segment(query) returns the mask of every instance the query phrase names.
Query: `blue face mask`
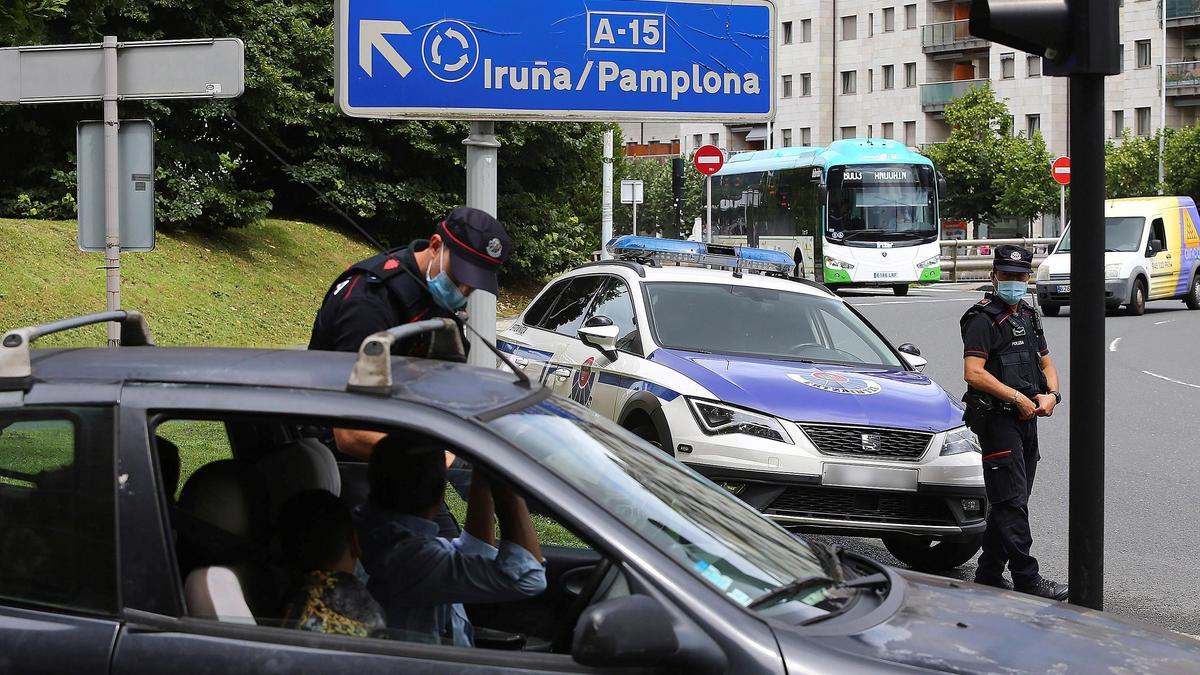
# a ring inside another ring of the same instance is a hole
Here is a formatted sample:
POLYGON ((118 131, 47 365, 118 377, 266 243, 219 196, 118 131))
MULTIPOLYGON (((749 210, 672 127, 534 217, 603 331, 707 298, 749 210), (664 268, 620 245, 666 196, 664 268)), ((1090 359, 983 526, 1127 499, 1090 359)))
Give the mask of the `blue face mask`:
POLYGON ((1017 305, 1027 292, 1027 282, 1019 281, 998 281, 996 285, 996 296, 1009 305, 1017 305))
POLYGON ((431 277, 432 262, 431 260, 427 270, 426 280, 428 288, 435 302, 442 307, 452 312, 457 311, 466 306, 467 299, 452 281, 444 269, 435 277, 431 277))

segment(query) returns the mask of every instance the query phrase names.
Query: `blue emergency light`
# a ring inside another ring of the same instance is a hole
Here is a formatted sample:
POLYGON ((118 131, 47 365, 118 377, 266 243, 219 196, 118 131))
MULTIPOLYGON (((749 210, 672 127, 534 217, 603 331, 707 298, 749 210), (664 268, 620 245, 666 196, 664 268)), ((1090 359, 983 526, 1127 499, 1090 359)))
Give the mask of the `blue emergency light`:
POLYGON ((764 271, 787 276, 795 269, 795 263, 789 255, 780 251, 766 249, 629 235, 613 238, 607 245, 607 250, 619 259, 682 263, 720 267, 738 270, 744 269, 764 271))

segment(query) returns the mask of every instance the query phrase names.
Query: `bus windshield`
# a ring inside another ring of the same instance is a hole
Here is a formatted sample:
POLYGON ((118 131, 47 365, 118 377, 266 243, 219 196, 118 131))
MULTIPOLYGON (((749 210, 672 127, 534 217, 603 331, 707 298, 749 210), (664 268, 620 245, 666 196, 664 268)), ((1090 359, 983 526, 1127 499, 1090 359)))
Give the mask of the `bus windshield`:
MULTIPOLYGON (((1105 217, 1105 250, 1109 252, 1131 252, 1140 250, 1141 240, 1146 218, 1140 217, 1105 217)), ((1071 228, 1068 226, 1055 253, 1066 253, 1071 251, 1071 228)))
POLYGON ((826 237, 830 242, 841 245, 874 247, 877 242, 884 242, 920 244, 937 239, 935 178, 932 167, 906 164, 832 166, 828 173, 828 211, 826 237))

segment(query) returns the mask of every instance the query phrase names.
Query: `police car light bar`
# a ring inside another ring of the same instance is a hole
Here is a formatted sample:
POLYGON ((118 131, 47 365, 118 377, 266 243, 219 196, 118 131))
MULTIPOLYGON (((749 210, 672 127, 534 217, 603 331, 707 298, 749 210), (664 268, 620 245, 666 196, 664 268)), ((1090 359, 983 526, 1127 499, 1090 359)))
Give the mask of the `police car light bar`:
POLYGON ((795 269, 795 263, 790 256, 780 251, 740 246, 712 244, 698 242, 629 235, 624 235, 611 240, 606 247, 618 259, 646 260, 707 265, 732 269, 744 269, 765 271, 787 276, 795 269))

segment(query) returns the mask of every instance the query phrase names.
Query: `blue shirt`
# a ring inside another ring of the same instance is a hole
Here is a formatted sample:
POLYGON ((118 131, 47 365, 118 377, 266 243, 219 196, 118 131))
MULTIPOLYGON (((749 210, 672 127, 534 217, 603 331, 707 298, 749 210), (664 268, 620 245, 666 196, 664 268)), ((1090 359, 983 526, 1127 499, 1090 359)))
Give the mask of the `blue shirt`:
POLYGON ((426 519, 379 509, 368 504, 359 508, 356 513, 363 551, 363 566, 370 577, 368 589, 384 608, 388 627, 403 632, 404 638, 473 646, 473 632, 462 603, 505 602, 538 595, 546 589, 545 568, 524 547, 505 540, 496 548, 464 532, 453 541, 438 537, 436 523, 426 519))

